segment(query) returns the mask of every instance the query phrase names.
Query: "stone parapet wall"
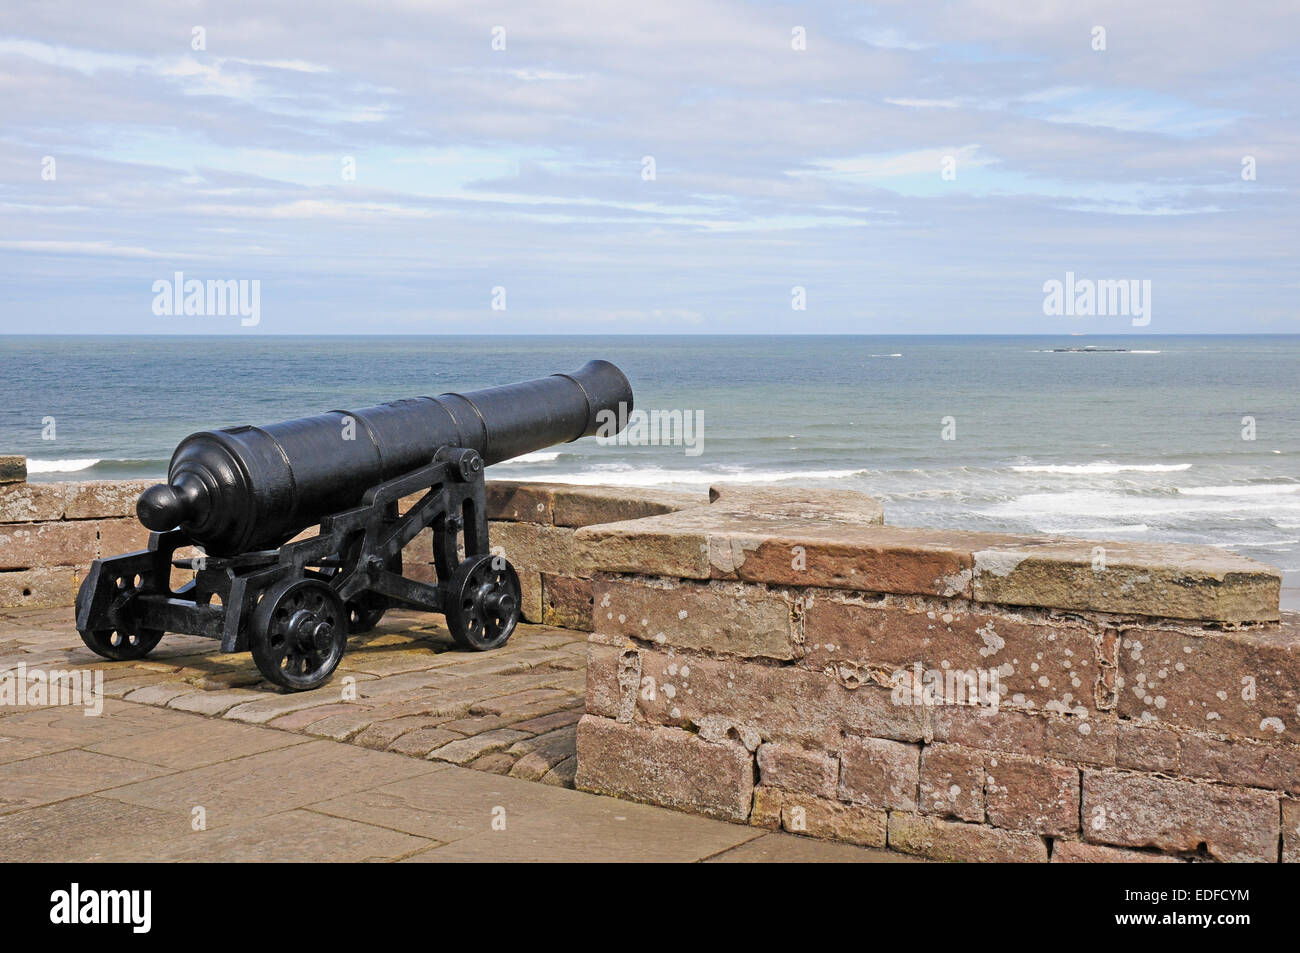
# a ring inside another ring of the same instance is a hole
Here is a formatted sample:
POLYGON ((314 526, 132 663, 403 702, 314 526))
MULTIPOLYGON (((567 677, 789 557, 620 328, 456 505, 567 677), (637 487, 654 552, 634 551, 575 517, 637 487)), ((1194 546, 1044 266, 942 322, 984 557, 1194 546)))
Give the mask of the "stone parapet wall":
POLYGON ((579 726, 578 787, 734 821, 949 860, 1069 861, 1300 860, 1300 619, 1278 613, 1279 572, 1259 563, 1206 547, 1098 543, 1060 539, 880 526, 877 503, 862 497, 856 515, 845 494, 717 488, 710 505, 622 523, 588 526, 575 533, 576 565, 592 575, 595 630, 589 642, 587 712, 579 726), (998 698, 980 697, 976 673, 997 675, 998 698))
POLYGON ((22 457, 0 457, 0 608, 72 606, 78 586, 93 559, 143 548, 149 535, 135 518, 135 500, 148 483, 143 481, 26 483, 26 467, 22 457))

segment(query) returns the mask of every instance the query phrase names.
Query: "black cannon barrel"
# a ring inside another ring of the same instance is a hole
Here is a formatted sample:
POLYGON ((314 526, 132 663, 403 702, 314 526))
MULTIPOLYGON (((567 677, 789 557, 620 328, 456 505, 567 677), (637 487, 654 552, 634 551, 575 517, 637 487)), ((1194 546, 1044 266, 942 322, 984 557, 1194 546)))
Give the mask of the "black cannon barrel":
POLYGON ((577 371, 467 393, 405 399, 355 411, 336 411, 260 427, 242 426, 192 434, 179 444, 171 459, 167 483, 148 488, 137 502, 138 517, 147 528, 162 531, 179 526, 210 555, 226 556, 276 547, 327 515, 359 504, 369 488, 429 463, 438 447, 449 446, 476 450, 487 465, 596 433, 608 411, 621 426, 632 406, 633 395, 627 378, 614 364, 592 360, 577 371))

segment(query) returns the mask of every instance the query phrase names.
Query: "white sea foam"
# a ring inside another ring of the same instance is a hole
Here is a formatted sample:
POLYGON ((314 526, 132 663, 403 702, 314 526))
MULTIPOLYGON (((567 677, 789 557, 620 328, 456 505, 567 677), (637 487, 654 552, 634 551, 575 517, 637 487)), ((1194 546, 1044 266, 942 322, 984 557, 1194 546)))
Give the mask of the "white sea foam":
POLYGON ((1017 472, 1067 473, 1090 474, 1108 474, 1126 472, 1168 472, 1185 471, 1191 468, 1192 464, 1118 464, 1102 461, 1088 464, 1035 465, 1014 465, 1008 468, 1017 472))
POLYGON ((1218 497, 1262 496, 1300 493, 1300 483, 1280 483, 1278 484, 1258 484, 1176 488, 1179 494, 1185 496, 1218 497))
POLYGON ((726 483, 758 484, 806 480, 834 480, 848 478, 867 471, 859 470, 745 471, 741 470, 695 470, 654 467, 602 467, 598 469, 540 475, 511 475, 513 479, 524 481, 550 481, 584 485, 599 485, 603 484, 646 487, 669 485, 703 486, 726 483))
POLYGON ((1293 517, 1300 508, 1300 497, 1291 497, 1264 505, 1256 498, 1206 497, 1199 499, 1187 499, 1172 495, 1125 494, 1098 490, 1081 490, 1073 492, 1043 492, 1025 494, 975 511, 982 515, 999 518, 1012 518, 1038 523, 1042 529, 1050 522, 1053 527, 1087 521, 1148 522, 1163 517, 1213 517, 1243 513, 1260 518, 1293 517))
POLYGON ((102 461, 98 458, 72 458, 48 460, 27 459, 27 473, 74 472, 89 469, 102 461))
POLYGON ((512 458, 511 462, 516 463, 539 463, 555 461, 561 455, 559 451, 553 452, 537 452, 524 454, 517 457, 512 458))

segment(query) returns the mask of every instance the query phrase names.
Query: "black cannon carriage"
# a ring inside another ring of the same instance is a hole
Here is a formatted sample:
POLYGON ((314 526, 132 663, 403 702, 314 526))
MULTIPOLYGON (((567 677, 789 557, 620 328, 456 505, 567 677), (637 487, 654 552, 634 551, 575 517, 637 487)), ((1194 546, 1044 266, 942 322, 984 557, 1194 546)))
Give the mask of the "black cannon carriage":
POLYGON ((517 573, 504 556, 490 552, 484 467, 596 432, 608 423, 625 421, 633 403, 630 385, 617 366, 593 360, 575 372, 466 393, 405 399, 353 412, 337 411, 261 427, 235 427, 193 434, 179 444, 169 465, 168 482, 146 489, 137 503, 138 517, 151 532, 146 550, 95 560, 76 597, 76 626, 86 646, 109 660, 140 659, 170 631, 219 639, 223 653, 249 650, 265 678, 290 690, 307 690, 326 683, 340 661, 349 635, 373 629, 388 608, 400 606, 442 613, 457 645, 474 651, 505 645, 520 619, 521 595, 517 573), (436 584, 404 577, 401 552, 424 528, 431 528, 436 584), (172 566, 194 570, 195 579, 172 591, 172 566), (197 546, 202 556, 176 559, 177 550, 197 546), (418 494, 420 499, 401 513, 398 501, 418 494), (316 523, 317 535, 294 539, 316 523))

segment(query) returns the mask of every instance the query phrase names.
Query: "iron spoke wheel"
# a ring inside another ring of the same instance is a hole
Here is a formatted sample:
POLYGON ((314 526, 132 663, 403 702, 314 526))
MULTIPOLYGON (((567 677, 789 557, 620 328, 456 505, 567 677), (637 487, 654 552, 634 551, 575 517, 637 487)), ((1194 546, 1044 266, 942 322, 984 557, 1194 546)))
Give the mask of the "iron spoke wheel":
POLYGON ((458 645, 480 651, 498 648, 507 642, 519 621, 522 601, 520 584, 514 568, 502 557, 484 554, 467 557, 458 567, 449 584, 446 618, 450 632, 458 645))
POLYGON ((329 679, 342 657, 349 631, 349 612, 333 589, 324 581, 312 578, 287 579, 272 586, 263 596, 254 613, 250 634, 251 651, 258 667, 264 676, 277 685, 299 691, 317 688, 329 679))

